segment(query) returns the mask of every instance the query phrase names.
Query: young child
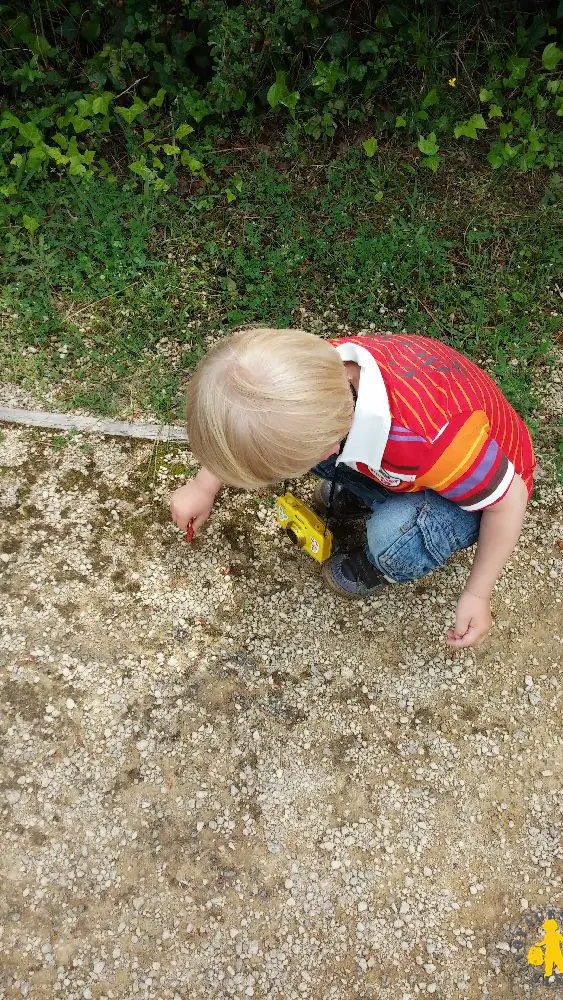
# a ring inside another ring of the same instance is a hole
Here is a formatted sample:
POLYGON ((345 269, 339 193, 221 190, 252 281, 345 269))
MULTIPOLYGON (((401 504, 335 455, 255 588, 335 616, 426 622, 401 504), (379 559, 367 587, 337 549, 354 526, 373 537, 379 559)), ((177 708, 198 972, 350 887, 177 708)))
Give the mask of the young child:
POLYGON ((415 580, 442 566, 453 552, 478 542, 473 564, 457 606, 455 628, 448 631, 447 640, 452 647, 467 647, 481 640, 491 627, 490 599, 497 580, 518 539, 533 486, 534 454, 528 429, 489 376, 475 364, 441 342, 417 335, 380 335, 328 341, 299 330, 250 329, 216 343, 201 362, 188 388, 187 423, 190 448, 203 466, 193 481, 174 492, 171 502, 172 518, 183 532, 190 522, 196 534, 210 514, 222 484, 248 489, 259 488, 312 471, 323 480, 316 492, 317 505, 327 510, 332 480, 336 476, 332 513, 340 519, 366 518, 367 538, 365 548, 336 552, 321 568, 327 587, 343 597, 364 597, 392 584, 415 580))

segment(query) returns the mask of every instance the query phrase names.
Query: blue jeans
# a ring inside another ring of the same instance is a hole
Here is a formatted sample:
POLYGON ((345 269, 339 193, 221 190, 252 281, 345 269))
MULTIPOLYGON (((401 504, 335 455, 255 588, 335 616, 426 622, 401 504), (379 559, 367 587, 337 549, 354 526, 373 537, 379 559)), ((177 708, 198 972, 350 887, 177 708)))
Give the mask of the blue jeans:
MULTIPOLYGON (((367 538, 366 553, 371 563, 392 582, 403 583, 423 577, 443 565, 455 551, 469 547, 478 540, 481 512, 469 512, 431 490, 399 494, 389 491, 369 478, 341 464, 338 470, 337 483, 364 501, 373 510, 367 521, 367 538)), ((313 468, 312 473, 324 479, 332 480, 335 467, 335 456, 313 468)))

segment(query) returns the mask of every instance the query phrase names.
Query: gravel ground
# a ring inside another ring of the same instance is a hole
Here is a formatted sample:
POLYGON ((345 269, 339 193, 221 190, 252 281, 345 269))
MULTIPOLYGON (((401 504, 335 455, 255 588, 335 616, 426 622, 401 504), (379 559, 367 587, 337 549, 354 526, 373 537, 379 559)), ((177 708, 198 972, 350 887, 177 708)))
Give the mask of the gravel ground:
POLYGON ((438 575, 358 604, 344 604, 322 589, 317 567, 293 549, 275 528, 269 495, 226 494, 208 530, 189 548, 168 519, 167 494, 190 474, 187 450, 7 428, 0 440, 2 636, 0 646, 3 758, 0 785, 3 885, 0 907, 0 996, 217 1000, 232 998, 413 1000, 427 995, 472 1000, 563 996, 562 975, 545 984, 524 958, 550 908, 563 921, 561 882, 561 590, 561 490, 544 471, 522 538, 494 596, 495 628, 485 645, 452 658, 442 639, 468 566, 464 553, 438 575))

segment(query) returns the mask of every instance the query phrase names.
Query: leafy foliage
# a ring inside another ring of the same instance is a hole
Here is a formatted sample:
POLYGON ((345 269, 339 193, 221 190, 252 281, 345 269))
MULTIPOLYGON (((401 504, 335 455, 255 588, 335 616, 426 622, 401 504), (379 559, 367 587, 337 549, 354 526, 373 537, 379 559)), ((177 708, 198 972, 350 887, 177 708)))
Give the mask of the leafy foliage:
MULTIPOLYGON (((1 74, 10 107, 0 115, 0 193, 8 199, 53 173, 101 177, 115 183, 128 173, 144 186, 166 192, 183 171, 205 186, 209 181, 208 161, 216 140, 232 131, 253 132, 266 121, 287 129, 288 142, 297 150, 310 140, 332 139, 338 129, 369 123, 374 143, 400 132, 421 154, 420 165, 436 172, 454 142, 471 140, 484 150, 493 169, 509 165, 523 171, 540 166, 555 170, 563 161, 560 121, 563 111, 563 81, 557 72, 563 55, 555 28, 558 10, 502 1, 492 10, 485 4, 399 1, 387 7, 369 0, 320 5, 304 0, 235 3, 230 0, 186 0, 174 6, 149 0, 95 0, 88 6, 56 0, 32 0, 24 12, 17 3, 0 6, 1 74)), ((376 150, 368 139, 367 157, 371 161, 376 150)), ((232 186, 223 191, 227 199, 236 198, 232 186)))

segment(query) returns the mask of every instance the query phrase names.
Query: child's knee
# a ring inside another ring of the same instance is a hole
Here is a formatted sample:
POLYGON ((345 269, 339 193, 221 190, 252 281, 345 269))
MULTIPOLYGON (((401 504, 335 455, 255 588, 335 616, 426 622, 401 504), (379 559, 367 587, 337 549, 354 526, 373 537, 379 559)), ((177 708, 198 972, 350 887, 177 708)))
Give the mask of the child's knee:
POLYGON ((419 508, 409 505, 398 504, 389 501, 377 507, 367 526, 367 541, 371 559, 384 575, 398 583, 410 582, 426 575, 443 566, 451 554, 459 547, 447 528, 429 515, 426 504, 419 508))

